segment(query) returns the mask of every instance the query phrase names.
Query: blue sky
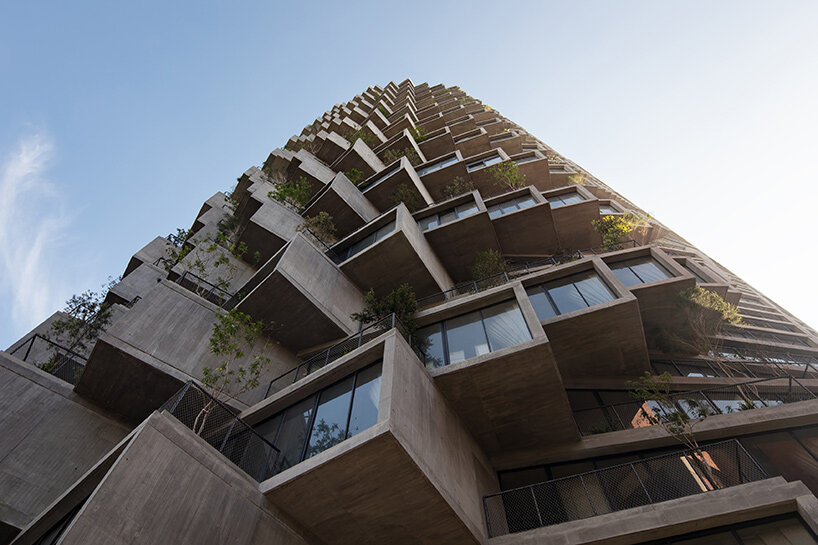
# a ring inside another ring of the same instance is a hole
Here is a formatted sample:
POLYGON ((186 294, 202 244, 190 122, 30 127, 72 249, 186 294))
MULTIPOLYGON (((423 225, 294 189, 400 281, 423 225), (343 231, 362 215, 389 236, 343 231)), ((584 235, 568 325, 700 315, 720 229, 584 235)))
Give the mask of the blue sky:
POLYGON ((228 189, 248 166, 261 164, 267 154, 332 105, 347 100, 371 84, 411 78, 416 82, 457 84, 570 157, 807 322, 818 327, 818 291, 813 284, 816 261, 814 245, 818 168, 818 2, 639 1, 339 3, 274 2, 5 2, 0 9, 0 347, 6 347, 63 304, 67 297, 122 273, 130 256, 153 238, 190 225, 202 202, 217 190, 228 189))

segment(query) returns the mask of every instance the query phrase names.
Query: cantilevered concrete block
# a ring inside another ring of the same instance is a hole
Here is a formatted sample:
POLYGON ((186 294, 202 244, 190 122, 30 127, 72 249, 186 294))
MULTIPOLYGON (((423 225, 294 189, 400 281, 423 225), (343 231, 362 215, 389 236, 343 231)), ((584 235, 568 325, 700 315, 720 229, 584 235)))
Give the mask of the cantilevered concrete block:
POLYGON ((316 157, 327 164, 331 164, 350 148, 350 144, 348 140, 336 132, 329 132, 325 137, 320 148, 316 152, 316 157))
POLYGON ((289 165, 287 172, 287 176, 289 180, 297 180, 303 176, 310 183, 313 195, 319 191, 330 182, 336 173, 310 153, 302 150, 296 153, 289 165))
POLYGON ((406 156, 402 156, 399 160, 393 162, 384 169, 364 180, 359 186, 365 198, 375 206, 379 211, 384 212, 393 207, 399 202, 401 196, 410 193, 414 196, 415 201, 422 207, 430 204, 434 201, 406 156))
POLYGON ((447 127, 440 130, 426 133, 423 138, 418 144, 428 162, 454 151, 455 147, 451 131, 447 127))
MULTIPOLYGON (((220 309, 200 297, 172 282, 162 281, 99 338, 75 389, 77 393, 122 416, 133 423, 140 421, 161 405, 189 379, 200 380, 205 366, 213 368, 221 364, 219 358, 211 353, 209 340, 220 309)), ((263 384, 292 367, 295 362, 295 357, 268 337, 258 341, 257 348, 262 349, 267 342, 272 341, 264 353, 271 358, 271 363, 262 374, 261 380, 263 384)), ((263 397, 265 387, 261 386, 242 395, 234 402, 240 406, 254 403, 263 397)))
POLYGON ((405 153, 411 149, 418 157, 421 163, 426 162, 426 157, 420 149, 411 134, 408 130, 404 130, 391 138, 386 142, 374 149, 379 158, 387 164, 393 162, 388 159, 389 153, 396 154, 405 153))
POLYGON ((275 323, 275 337, 283 345, 296 351, 331 341, 351 334, 357 330, 358 324, 349 315, 360 311, 364 305, 363 296, 358 288, 344 276, 335 264, 302 235, 298 235, 277 255, 262 267, 254 277, 241 289, 247 294, 237 305, 237 309, 250 315, 257 319, 275 323))
POLYGON ((238 238, 239 242, 244 242, 247 246, 246 260, 255 260, 255 253, 258 252, 258 264, 263 264, 279 251, 285 244, 295 236, 304 220, 300 215, 278 202, 265 198, 263 203, 249 219, 247 223, 240 232, 238 238))
POLYGON ((437 201, 445 198, 445 190, 447 186, 453 183, 459 177, 464 181, 468 179, 468 175, 462 156, 458 150, 416 166, 415 170, 417 174, 433 199, 437 201))
POLYGON ((326 212, 332 217, 336 230, 336 237, 343 238, 370 221, 374 219, 379 215, 379 211, 343 173, 339 173, 330 184, 317 194, 307 206, 303 213, 303 217, 313 217, 322 212, 326 212))
POLYGON ((503 254, 526 256, 549 255, 555 253, 560 246, 550 205, 535 188, 528 187, 523 189, 506 193, 486 200, 486 206, 503 254), (536 236, 520 235, 523 233, 536 233, 536 236))
POLYGON ((161 265, 161 259, 168 257, 171 246, 170 242, 165 237, 157 237, 149 243, 135 254, 130 260, 123 275, 123 279, 127 276, 142 264, 146 263, 154 265, 161 265))
POLYGON ((599 219, 599 208, 598 201, 591 193, 581 186, 571 186, 547 192, 542 194, 551 204, 554 221, 561 247, 567 250, 581 249, 595 247, 601 245, 601 237, 593 228, 589 228, 594 220, 599 219))
POLYGON ((488 134, 481 128, 477 128, 460 135, 454 141, 455 146, 461 153, 464 157, 468 157, 489 151, 491 148, 488 134))
POLYGON ((379 158, 361 138, 358 138, 349 149, 344 152, 331 166, 332 170, 343 172, 350 172, 354 170, 361 172, 363 176, 368 177, 380 171, 384 168, 384 164, 379 158))
POLYGON ((369 349, 363 358, 352 354, 311 375, 291 389, 283 390, 265 402, 264 413, 271 415, 303 395, 383 358, 376 425, 284 471, 261 484, 261 492, 298 522, 308 525, 317 538, 328 545, 355 544, 459 544, 484 542, 485 534, 480 497, 483 491, 496 488, 496 479, 484 455, 448 405, 423 367, 402 337, 394 331, 383 338, 381 350, 369 349), (396 521, 400 521, 400 531, 395 531, 396 521), (311 493, 320 486, 321 494, 311 493))
POLYGON ((332 256, 338 262, 341 269, 363 292, 373 288, 377 296, 383 296, 405 282, 410 284, 419 297, 447 290, 452 286, 452 280, 403 203, 394 209, 336 244, 332 249, 332 256))

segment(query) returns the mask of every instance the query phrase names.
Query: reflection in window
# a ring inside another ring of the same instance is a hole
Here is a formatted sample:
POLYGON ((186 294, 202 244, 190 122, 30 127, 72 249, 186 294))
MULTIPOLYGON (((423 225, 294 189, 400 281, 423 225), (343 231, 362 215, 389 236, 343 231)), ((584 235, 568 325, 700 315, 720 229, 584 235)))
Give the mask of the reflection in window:
POLYGON ((454 143, 457 144, 479 136, 484 132, 479 129, 467 132, 455 139, 454 138, 454 143))
POLYGON ((631 286, 663 280, 673 276, 666 268, 649 256, 638 258, 620 262, 609 264, 611 269, 625 286, 631 286))
POLYGON ((572 192, 559 195, 546 197, 549 202, 551 207, 551 208, 555 208, 584 201, 585 200, 578 192, 572 192))
POLYGON ((542 321, 563 314, 614 300, 615 296, 608 286, 599 278, 595 271, 589 271, 577 274, 528 288, 527 293, 538 317, 542 321))
POLYGON ((280 450, 276 470, 281 471, 317 454, 374 425, 377 421, 380 390, 381 364, 377 363, 358 372, 289 407, 283 411, 254 426, 256 431, 280 450))
POLYGON ((536 154, 532 154, 524 157, 516 158, 514 160, 516 164, 520 165, 526 163, 535 161, 541 158, 542 157, 538 157, 536 154))
POLYGON ((362 191, 373 187, 390 177, 399 171, 401 167, 400 164, 400 159, 398 159, 398 165, 373 181, 367 184, 359 186, 362 191))
POLYGON ((422 176, 431 173, 458 162, 458 158, 455 154, 454 156, 447 158, 417 170, 418 176, 422 176))
POLYGON ((344 259, 347 259, 362 251, 388 236, 395 231, 396 224, 395 220, 391 221, 391 222, 348 247, 345 251, 342 251, 342 255, 344 259))
POLYGON ((531 339, 531 334, 515 300, 511 300, 422 328, 416 334, 425 353, 425 362, 428 368, 440 367, 521 343, 531 339))
POLYGON ((502 162, 502 158, 498 155, 493 155, 493 156, 471 162, 467 164, 467 171, 470 172, 498 163, 502 162))
POLYGON ((500 216, 506 214, 529 207, 536 204, 536 200, 529 194, 524 196, 506 201, 493 205, 488 208, 489 216, 492 219, 500 216))
POLYGON ((608 204, 600 204, 600 214, 603 215, 619 214, 621 212, 612 206, 608 204))
POLYGON ((470 202, 445 211, 422 218, 418 223, 422 231, 426 231, 458 219, 470 216, 478 212, 478 208, 476 202, 470 202))

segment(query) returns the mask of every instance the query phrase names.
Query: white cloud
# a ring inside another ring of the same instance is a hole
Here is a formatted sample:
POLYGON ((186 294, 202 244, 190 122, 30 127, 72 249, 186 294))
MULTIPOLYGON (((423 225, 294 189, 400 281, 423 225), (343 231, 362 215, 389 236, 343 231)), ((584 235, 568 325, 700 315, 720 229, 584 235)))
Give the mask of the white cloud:
POLYGON ((54 149, 51 139, 44 132, 35 132, 21 137, 12 151, 6 155, 0 167, 0 273, 0 292, 8 295, 12 305, 3 307, 3 321, 10 319, 16 338, 25 333, 62 305, 66 283, 61 274, 66 268, 58 252, 61 239, 71 221, 65 210, 64 199, 57 188, 44 177, 54 149))

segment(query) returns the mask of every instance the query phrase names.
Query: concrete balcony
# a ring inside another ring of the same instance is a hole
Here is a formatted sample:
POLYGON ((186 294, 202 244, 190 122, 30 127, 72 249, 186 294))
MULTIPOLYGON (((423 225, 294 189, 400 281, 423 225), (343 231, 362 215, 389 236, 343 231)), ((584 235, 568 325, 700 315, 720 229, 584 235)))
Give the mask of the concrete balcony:
POLYGON ((359 370, 381 361, 382 369, 378 394, 375 400, 377 415, 374 425, 288 468, 259 485, 263 494, 297 523, 306 525, 317 538, 328 545, 393 544, 445 544, 484 543, 486 535, 480 500, 481 491, 496 489, 496 478, 486 457, 452 411, 414 353, 399 334, 392 331, 316 372, 297 384, 280 392, 241 416, 259 430, 264 420, 359 370), (401 520, 401 532, 395 532, 395 520, 401 520), (322 494, 314 494, 317 486, 322 490, 322 494))
POLYGON ((336 132, 346 138, 363 127, 347 117, 334 116, 327 127, 325 128, 326 132, 336 132))
POLYGON ((286 173, 290 163, 295 156, 295 152, 285 149, 281 149, 277 148, 270 153, 264 164, 264 170, 267 172, 275 172, 286 173))
POLYGON ((550 164, 550 176, 553 187, 561 187, 570 184, 571 177, 578 174, 573 168, 566 164, 561 163, 550 164))
POLYGON ((508 191, 508 187, 500 185, 492 170, 493 166, 510 160, 503 150, 496 150, 488 149, 488 150, 474 156, 464 158, 463 160, 469 179, 476 190, 480 191, 482 196, 488 197, 508 191))
POLYGON ((254 254, 258 252, 258 264, 262 264, 268 260, 286 244, 298 231, 299 226, 303 223, 303 218, 297 213, 278 202, 264 196, 262 201, 252 199, 258 206, 254 213, 250 216, 243 228, 239 232, 238 241, 246 244, 248 249, 244 259, 254 260, 254 254))
POLYGON ((592 221, 599 219, 599 207, 597 199, 591 193, 581 186, 571 186, 559 189, 545 192, 542 194, 551 204, 555 227, 562 249, 578 249, 599 246, 601 242, 600 236, 592 227, 592 221))
MULTIPOLYGON (((220 363, 210 351, 209 339, 219 309, 211 303, 172 282, 162 281, 107 330, 96 343, 75 390, 80 395, 134 423, 139 422, 160 406, 189 379, 201 379, 203 366, 215 367, 220 363)), ((267 353, 273 363, 262 373, 264 384, 296 364, 295 357, 279 346, 271 345, 267 353)), ((234 400, 236 406, 246 406, 263 398, 265 387, 259 387, 234 400)))
POLYGON ((409 131, 405 128, 401 133, 397 134, 381 145, 374 149, 375 152, 381 160, 389 162, 385 157, 386 151, 391 151, 395 153, 403 152, 408 149, 413 150, 418 156, 421 162, 426 162, 426 158, 409 131))
MULTIPOLYGON (((550 173, 547 157, 539 151, 535 150, 528 150, 517 153, 508 150, 505 145, 498 146, 508 153, 518 166, 518 173, 525 177, 526 183, 535 187, 541 191, 546 191, 554 188, 550 177, 550 173)), ((499 144, 505 144, 505 139, 499 142, 499 144)), ((501 137, 507 133, 501 133, 501 137)))
POLYGON ((350 148, 350 144, 348 140, 336 132, 325 133, 323 130, 319 135, 326 135, 320 147, 316 152, 316 157, 326 164, 331 164, 337 160, 350 148))
POLYGON ((616 252, 603 258, 607 266, 619 277, 620 281, 638 300, 643 323, 646 331, 672 326, 680 319, 678 307, 678 297, 683 290, 695 286, 695 277, 661 250, 654 247, 641 247, 635 249, 616 252))
POLYGON ((465 115, 452 120, 448 123, 448 127, 451 131, 454 138, 478 128, 472 115, 465 115))
POLYGON ((379 158, 361 138, 358 138, 351 147, 340 156, 330 167, 333 171, 348 172, 355 170, 362 172, 366 178, 384 169, 384 164, 379 158))
POLYGON ((488 134, 481 128, 477 128, 460 135, 455 139, 455 146, 461 153, 464 157, 469 157, 489 151, 491 148, 488 134))
POLYGON ((421 297, 449 289, 452 285, 451 279, 404 204, 400 204, 392 210, 336 244, 330 253, 343 272, 364 292, 372 288, 378 296, 383 296, 401 284, 408 283, 413 287, 417 296, 421 297))
POLYGON ((569 379, 584 377, 635 377, 650 369, 650 365, 639 304, 636 297, 627 290, 599 258, 585 259, 553 268, 524 278, 523 283, 548 337, 562 377, 569 379))
POLYGON ((144 264, 155 265, 161 262, 161 259, 168 259, 172 245, 165 237, 157 237, 132 256, 122 276, 124 279, 139 267, 144 264))
POLYGON ((310 153, 302 150, 296 153, 291 161, 287 170, 287 178, 290 180, 297 180, 301 177, 305 178, 310 182, 313 196, 323 188, 323 187, 330 183, 335 176, 335 172, 310 153))
POLYGON ((424 359, 431 375, 452 408, 460 417, 487 455, 579 440, 579 435, 549 340, 544 333, 521 285, 515 282, 475 295, 462 298, 418 314, 418 337, 427 351, 424 359), (472 338, 472 333, 482 335, 481 322, 487 333, 485 338, 472 338), (490 322, 496 316, 503 316, 496 322, 490 322), (477 324, 472 332, 469 324, 477 324))
POLYGON ((458 283, 472 279, 469 267, 473 265, 477 253, 488 249, 501 250, 498 240, 484 204, 478 192, 474 191, 442 202, 415 213, 414 216, 425 236, 453 279, 458 283))
POLYGON ((324 254, 309 242, 303 235, 299 234, 284 248, 261 268, 241 289, 247 294, 236 306, 237 310, 249 314, 256 320, 275 323, 275 337, 282 345, 294 351, 322 344, 353 333, 359 325, 349 317, 351 313, 359 311, 364 305, 363 295, 324 254))
POLYGON ((417 144, 426 158, 427 162, 455 151, 455 147, 451 132, 446 126, 445 128, 435 131, 426 133, 424 139, 417 144))
POLYGON ((417 166, 415 170, 434 201, 438 201, 445 198, 444 189, 455 180, 458 176, 464 180, 470 179, 465 164, 459 151, 455 151, 417 166))
POLYGON ((535 256, 555 253, 560 246, 550 205, 536 189, 530 187, 506 193, 486 200, 486 206, 503 254, 510 255, 522 255, 535 256))
POLYGON ((325 212, 332 216, 336 231, 336 236, 343 238, 374 219, 379 215, 379 211, 343 173, 338 173, 332 182, 317 194, 307 205, 303 213, 303 217, 313 217, 321 212, 325 212))
POLYGON ((442 129, 447 125, 446 121, 440 113, 432 113, 418 120, 417 127, 427 132, 427 133, 442 129))
POLYGON ((363 192, 363 196, 379 210, 383 212, 395 206, 398 202, 398 193, 399 189, 407 190, 414 194, 417 201, 422 207, 430 204, 434 201, 406 156, 392 163, 386 168, 365 180, 360 184, 359 189, 363 192))
POLYGON ((511 124, 497 117, 493 117, 481 122, 475 122, 475 126, 484 128, 490 136, 495 136, 502 133, 507 129, 511 128, 511 124))
MULTIPOLYGON (((414 129, 415 125, 411 116, 407 113, 390 123, 390 125, 383 130, 383 134, 387 139, 391 138, 405 129, 414 129)), ((389 118, 394 120, 394 115, 393 118, 389 118)))

